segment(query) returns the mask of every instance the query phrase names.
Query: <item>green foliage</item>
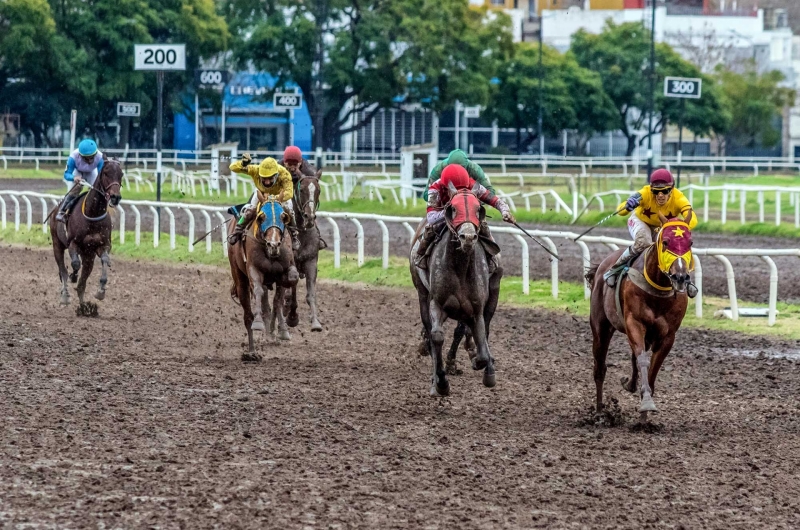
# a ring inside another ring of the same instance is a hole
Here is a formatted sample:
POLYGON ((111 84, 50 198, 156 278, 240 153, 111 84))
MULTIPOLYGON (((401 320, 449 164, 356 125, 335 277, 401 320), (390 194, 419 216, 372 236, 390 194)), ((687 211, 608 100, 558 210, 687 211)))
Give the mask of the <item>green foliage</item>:
MULTIPOLYGON (((573 37, 571 50, 580 65, 599 74, 605 90, 617 109, 617 126, 628 139, 628 155, 631 155, 636 145, 635 131, 647 127, 647 113, 643 110, 648 108, 650 33, 641 22, 618 24, 608 21, 602 33, 594 35, 580 29, 573 37)), ((657 44, 656 49, 655 116, 652 133, 656 134, 664 129, 668 122, 677 123, 680 117, 681 102, 663 96, 662 88, 665 76, 696 77, 704 79, 702 98, 685 102, 684 125, 698 135, 707 135, 711 132, 723 131, 729 126, 730 114, 721 93, 710 78, 701 73, 698 67, 684 59, 667 44, 657 44)))
POLYGON ((451 108, 456 98, 468 104, 485 104, 488 99, 488 87, 497 61, 511 50, 511 38, 506 15, 488 18, 485 11, 472 9, 465 0, 442 0, 435 2, 421 0, 369 1, 328 0, 316 2, 298 2, 294 0, 275 0, 261 4, 250 0, 229 0, 224 7, 229 18, 238 22, 233 28, 237 36, 235 55, 243 66, 250 64, 279 77, 279 85, 292 81, 302 89, 312 114, 323 112, 324 147, 331 147, 341 133, 358 129, 382 109, 397 107, 401 98, 405 104, 419 103, 438 111, 451 108), (318 49, 324 58, 320 67, 318 49), (322 40, 322 32, 327 32, 330 37, 322 40), (320 83, 314 75, 318 69, 320 83))
POLYGON ((781 132, 775 125, 776 118, 780 116, 784 107, 793 103, 795 96, 795 91, 779 86, 785 80, 782 73, 774 71, 759 75, 755 68, 751 67, 742 75, 726 69, 719 69, 718 76, 720 89, 730 103, 732 118, 730 126, 725 132, 726 140, 752 148, 757 146, 772 147, 781 141, 781 132))

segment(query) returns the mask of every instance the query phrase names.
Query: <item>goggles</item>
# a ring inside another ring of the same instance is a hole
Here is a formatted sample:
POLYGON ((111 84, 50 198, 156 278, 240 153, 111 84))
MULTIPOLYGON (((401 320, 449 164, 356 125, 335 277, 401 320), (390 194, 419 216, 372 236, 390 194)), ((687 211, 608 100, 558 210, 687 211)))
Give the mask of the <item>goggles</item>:
POLYGON ((671 192, 673 188, 672 187, 652 188, 651 186, 651 191, 655 196, 662 195, 669 195, 671 192))

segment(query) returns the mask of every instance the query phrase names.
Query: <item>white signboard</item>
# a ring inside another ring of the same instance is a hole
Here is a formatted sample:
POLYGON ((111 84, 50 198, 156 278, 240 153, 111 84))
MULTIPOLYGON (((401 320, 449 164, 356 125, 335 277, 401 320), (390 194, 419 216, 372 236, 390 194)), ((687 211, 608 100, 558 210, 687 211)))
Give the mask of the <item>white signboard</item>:
POLYGON ((122 116, 139 117, 140 115, 141 106, 139 103, 129 102, 117 102, 117 115, 122 116))
POLYGON ((153 70, 157 71, 174 70, 186 70, 185 44, 135 44, 135 70, 153 70))
POLYGON ((303 97, 301 93, 274 93, 273 106, 276 110, 289 110, 302 108, 303 97))
POLYGON ((464 107, 464 117, 467 118, 479 118, 480 116, 480 106, 467 106, 469 107, 464 107))
POLYGON ((699 99, 701 95, 702 79, 698 78, 665 77, 664 95, 667 97, 699 99))

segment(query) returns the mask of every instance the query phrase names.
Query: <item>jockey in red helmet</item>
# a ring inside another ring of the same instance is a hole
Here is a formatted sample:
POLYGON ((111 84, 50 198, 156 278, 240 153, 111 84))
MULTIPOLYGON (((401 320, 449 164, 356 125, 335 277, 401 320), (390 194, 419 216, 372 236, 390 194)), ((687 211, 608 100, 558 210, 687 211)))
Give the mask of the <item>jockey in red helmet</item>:
MULTIPOLYGON (((501 212, 503 220, 510 223, 516 222, 507 203, 470 177, 466 169, 462 166, 453 164, 444 168, 440 178, 430 185, 428 191, 427 224, 418 248, 415 264, 423 269, 427 269, 427 253, 438 232, 445 225, 444 212, 445 208, 451 199, 451 184, 456 190, 467 189, 471 190, 480 201, 497 209, 501 212)), ((492 238, 487 223, 483 222, 479 228, 481 237, 492 238)), ((495 264, 492 258, 490 267, 495 264)))
POLYGON ((283 157, 278 163, 287 169, 292 175, 292 181, 296 184, 299 179, 304 176, 316 177, 316 168, 305 159, 303 157, 301 150, 296 146, 288 146, 283 153, 283 157))

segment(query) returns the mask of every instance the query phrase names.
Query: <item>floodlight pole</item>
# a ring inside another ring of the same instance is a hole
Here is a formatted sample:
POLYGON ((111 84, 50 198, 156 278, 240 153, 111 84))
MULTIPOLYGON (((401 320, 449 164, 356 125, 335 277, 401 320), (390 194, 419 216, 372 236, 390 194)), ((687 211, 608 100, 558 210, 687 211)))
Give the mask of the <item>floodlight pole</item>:
MULTIPOLYGON (((158 105, 157 122, 156 147, 157 153, 157 172, 156 177, 157 181, 156 196, 157 202, 161 202, 162 184, 162 159, 163 137, 163 99, 164 71, 160 70, 156 72, 157 76, 157 107, 158 105)), ((157 217, 156 222, 160 233, 161 224, 160 223, 160 205, 157 209, 157 217)))
POLYGON ((538 38, 539 43, 538 70, 538 110, 537 131, 540 147, 540 157, 544 157, 543 125, 543 43, 543 17, 541 13, 539 15, 539 25, 540 23, 538 38))
POLYGON ((653 168, 653 146, 652 142, 654 105, 655 81, 655 35, 656 13, 656 4, 657 0, 652 0, 651 31, 649 81, 649 98, 648 102, 649 110, 647 164, 647 182, 649 183, 653 168))

